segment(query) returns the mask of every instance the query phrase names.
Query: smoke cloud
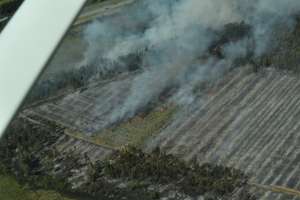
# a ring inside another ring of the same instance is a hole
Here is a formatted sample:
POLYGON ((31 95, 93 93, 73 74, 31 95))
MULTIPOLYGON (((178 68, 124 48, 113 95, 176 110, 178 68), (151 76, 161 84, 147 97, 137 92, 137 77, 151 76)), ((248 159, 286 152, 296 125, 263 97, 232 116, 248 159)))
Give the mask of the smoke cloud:
POLYGON ((253 57, 258 57, 269 51, 273 44, 274 31, 278 25, 283 25, 287 29, 292 30, 295 24, 294 16, 300 11, 300 0, 294 0, 177 0, 140 0, 113 17, 96 21, 88 26, 85 32, 85 39, 89 45, 85 58, 85 65, 97 65, 102 73, 109 71, 128 71, 128 65, 124 61, 124 57, 142 52, 142 61, 139 66, 142 72, 137 75, 133 81, 130 94, 123 105, 113 111, 111 122, 115 122, 122 119, 131 117, 140 109, 158 98, 168 88, 177 88, 176 92, 171 100, 179 104, 188 104, 193 102, 195 98, 193 90, 199 83, 216 78, 232 67, 235 59, 248 56, 250 51, 253 57), (250 27, 249 33, 241 37, 230 39, 224 35, 224 27, 229 24, 244 24, 250 27))

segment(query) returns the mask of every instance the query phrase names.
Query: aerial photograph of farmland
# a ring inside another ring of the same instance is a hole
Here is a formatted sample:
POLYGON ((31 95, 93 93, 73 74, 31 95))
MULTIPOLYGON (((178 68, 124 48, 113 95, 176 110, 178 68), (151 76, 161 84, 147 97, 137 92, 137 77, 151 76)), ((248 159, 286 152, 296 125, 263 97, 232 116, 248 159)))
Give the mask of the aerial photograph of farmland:
MULTIPOLYGON (((300 0, 89 0, 65 36, 54 55, 26 98, 21 108, 0 140, 0 200, 300 200, 300 0)), ((0 34, 17 10, 26 0, 0 0, 0 34)))

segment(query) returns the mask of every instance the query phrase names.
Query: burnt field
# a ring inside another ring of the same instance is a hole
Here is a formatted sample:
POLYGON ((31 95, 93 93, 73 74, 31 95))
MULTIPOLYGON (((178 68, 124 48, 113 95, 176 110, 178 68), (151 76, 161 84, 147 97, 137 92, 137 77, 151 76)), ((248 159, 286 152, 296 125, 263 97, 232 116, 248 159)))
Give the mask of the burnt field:
MULTIPOLYGON (((250 66, 229 72, 217 85, 207 89, 207 93, 199 99, 199 103, 195 111, 194 106, 179 108, 160 129, 153 129, 156 133, 147 138, 141 146, 146 151, 150 151, 158 147, 169 153, 187 160, 195 159, 201 163, 213 163, 238 168, 251 175, 251 181, 265 185, 276 185, 299 190, 300 179, 298 166, 299 162, 299 113, 300 83, 297 76, 287 72, 278 71, 274 69, 265 69, 255 74, 250 66)), ((73 151, 83 155, 87 153, 94 159, 100 159, 98 152, 102 152, 102 148, 106 149, 105 141, 99 144, 92 136, 83 138, 79 136, 90 133, 87 130, 100 130, 98 134, 110 134, 110 132, 102 131, 100 120, 93 114, 96 113, 105 118, 102 109, 117 105, 123 99, 122 95, 126 95, 126 91, 119 87, 120 91, 116 92, 112 85, 117 84, 118 80, 111 82, 101 87, 107 92, 102 92, 103 96, 98 97, 101 103, 95 99, 89 98, 89 107, 82 98, 86 94, 93 93, 94 88, 88 89, 82 93, 76 92, 61 98, 24 111, 22 114, 28 117, 50 120, 75 131, 81 131, 80 135, 70 132, 59 140, 59 151, 73 151), (88 120, 85 126, 77 123, 88 120), (78 113, 82 114, 76 118, 70 118, 78 113), (93 108, 91 114, 88 107, 93 108), (115 92, 109 94, 110 89, 115 92), (97 111, 93 105, 99 107, 97 111), (99 149, 95 152, 94 148, 99 149)), ((290 199, 290 196, 268 192, 260 194, 268 199, 290 199)), ((141 118, 148 123, 153 123, 150 118, 141 118)), ((128 80, 130 76, 118 81, 122 82, 128 80)), ((116 147, 110 146, 111 150, 116 147)), ((125 139, 123 145, 127 144, 125 139)))

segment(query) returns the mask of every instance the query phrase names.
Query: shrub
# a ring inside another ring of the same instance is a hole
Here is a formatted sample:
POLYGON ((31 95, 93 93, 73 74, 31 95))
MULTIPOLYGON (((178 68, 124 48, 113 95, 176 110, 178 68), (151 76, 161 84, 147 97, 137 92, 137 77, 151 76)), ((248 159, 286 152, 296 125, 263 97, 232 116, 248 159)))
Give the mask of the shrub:
POLYGON ((102 178, 105 175, 114 178, 122 178, 128 180, 136 180, 143 181, 147 180, 153 183, 160 184, 175 184, 180 191, 193 196, 202 195, 208 193, 212 193, 218 196, 223 196, 232 194, 237 188, 241 188, 247 185, 248 177, 239 170, 227 167, 206 163, 208 164, 199 165, 195 162, 189 164, 179 159, 172 155, 169 155, 163 152, 158 148, 151 153, 147 154, 136 148, 131 146, 128 146, 116 152, 113 156, 106 160, 97 164, 97 169, 95 173, 101 174, 102 178))

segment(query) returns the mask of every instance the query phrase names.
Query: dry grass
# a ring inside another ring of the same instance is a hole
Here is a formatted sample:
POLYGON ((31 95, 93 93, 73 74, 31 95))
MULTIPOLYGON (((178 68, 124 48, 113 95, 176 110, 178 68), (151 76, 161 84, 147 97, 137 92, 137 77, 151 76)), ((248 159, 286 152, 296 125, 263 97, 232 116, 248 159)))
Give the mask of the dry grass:
POLYGON ((101 132, 90 137, 87 136, 82 133, 74 132, 67 130, 66 133, 67 134, 78 139, 84 140, 98 145, 104 146, 109 148, 118 149, 122 146, 126 145, 130 145, 138 147, 142 146, 147 139, 156 135, 160 130, 166 126, 176 110, 176 106, 163 106, 155 109, 145 116, 137 116, 112 128, 107 129, 101 132))

